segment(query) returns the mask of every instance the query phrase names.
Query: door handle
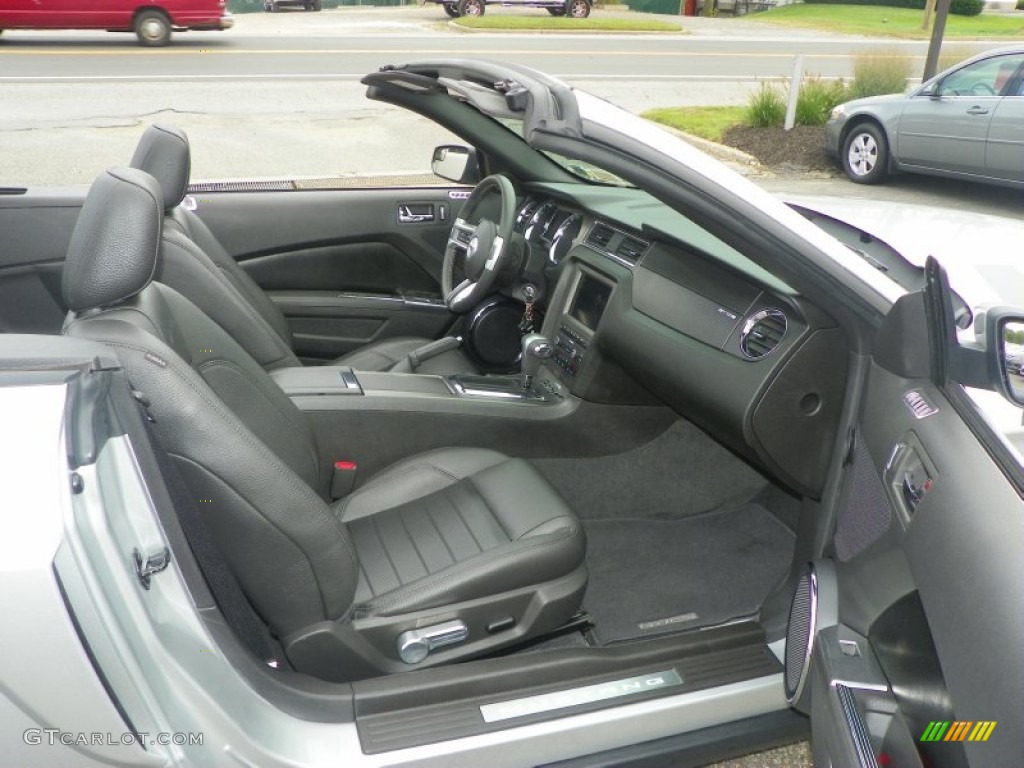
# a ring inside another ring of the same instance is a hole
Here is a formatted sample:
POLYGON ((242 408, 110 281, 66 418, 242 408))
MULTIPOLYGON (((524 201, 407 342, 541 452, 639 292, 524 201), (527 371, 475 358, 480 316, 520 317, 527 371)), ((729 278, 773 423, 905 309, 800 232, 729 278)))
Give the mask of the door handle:
POLYGON ((970 115, 985 115, 989 113, 989 109, 978 106, 974 106, 966 110, 966 113, 970 115))
POLYGON ((432 211, 413 212, 408 205, 400 204, 398 207, 398 219, 399 223, 407 224, 433 222, 435 218, 432 211))

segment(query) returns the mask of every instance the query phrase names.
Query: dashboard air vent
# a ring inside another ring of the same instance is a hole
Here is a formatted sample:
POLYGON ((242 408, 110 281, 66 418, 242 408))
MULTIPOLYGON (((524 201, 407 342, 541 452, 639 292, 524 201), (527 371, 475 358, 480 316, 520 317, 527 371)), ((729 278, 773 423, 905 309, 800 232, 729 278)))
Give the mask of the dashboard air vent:
POLYGON ((759 359, 771 353, 783 339, 787 330, 787 318, 781 311, 774 309, 767 309, 759 311, 748 317, 744 323, 740 337, 740 347, 743 354, 749 359, 759 359))
POLYGON ((639 261, 640 257, 644 254, 649 246, 648 242, 633 237, 625 236, 617 247, 615 253, 618 257, 635 264, 639 261))
POLYGON ((602 251, 606 251, 612 239, 617 232, 613 229, 601 223, 596 223, 587 235, 586 243, 602 251))

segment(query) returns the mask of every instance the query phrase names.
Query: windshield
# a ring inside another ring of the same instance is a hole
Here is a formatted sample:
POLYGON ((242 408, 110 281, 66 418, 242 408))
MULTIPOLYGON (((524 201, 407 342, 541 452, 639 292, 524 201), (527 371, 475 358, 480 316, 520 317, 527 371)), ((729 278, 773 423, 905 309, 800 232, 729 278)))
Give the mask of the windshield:
MULTIPOLYGON (((568 157, 557 153, 544 150, 539 150, 546 156, 561 167, 581 179, 590 182, 613 186, 628 187, 632 186, 622 178, 592 163, 568 157)), ((524 139, 523 121, 517 118, 499 117, 497 121, 518 136, 524 139)))

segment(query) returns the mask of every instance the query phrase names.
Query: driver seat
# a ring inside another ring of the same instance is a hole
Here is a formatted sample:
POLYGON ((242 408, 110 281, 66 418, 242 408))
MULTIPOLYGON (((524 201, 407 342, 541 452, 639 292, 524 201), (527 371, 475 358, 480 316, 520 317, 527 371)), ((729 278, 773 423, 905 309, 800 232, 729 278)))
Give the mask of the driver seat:
MULTIPOLYGON (((183 295, 219 324, 266 370, 304 365, 293 351, 293 338, 285 316, 253 279, 241 268, 199 216, 183 206, 190 178, 190 145, 184 132, 172 126, 151 125, 145 131, 131 160, 131 166, 152 175, 160 185, 164 200, 165 219, 155 280, 167 285, 183 295)), ((393 337, 368 344, 328 363, 365 371, 413 372, 409 355, 432 343, 432 339, 413 337, 393 337)), ((430 356, 422 355, 415 372, 436 374, 479 373, 478 369, 460 348, 455 347, 430 356)))

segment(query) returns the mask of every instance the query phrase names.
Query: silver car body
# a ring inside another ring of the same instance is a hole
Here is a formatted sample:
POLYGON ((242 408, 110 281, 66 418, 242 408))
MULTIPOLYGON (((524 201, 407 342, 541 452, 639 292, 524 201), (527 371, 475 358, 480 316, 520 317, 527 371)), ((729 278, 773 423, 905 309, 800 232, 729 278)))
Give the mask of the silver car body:
MULTIPOLYGON (((204 621, 177 560, 171 559, 154 590, 141 590, 131 553, 146 557, 169 546, 129 438, 109 438, 94 462, 80 469, 73 488, 68 483, 66 429, 72 391, 60 372, 112 357, 105 348, 73 340, 7 336, 0 339, 4 359, 72 360, 49 377, 25 376, 0 389, 0 452, 5 481, 0 489, 0 597, 7 608, 6 623, 19 631, 3 633, 0 714, 6 733, 4 762, 23 766, 160 765, 333 766, 523 766, 574 758, 786 709, 782 673, 676 696, 670 695, 460 739, 373 755, 364 754, 355 723, 319 721, 275 705, 223 651, 204 621)), ((805 268, 819 270, 882 316, 906 290, 844 245, 753 184, 656 127, 601 100, 577 92, 583 129, 616 137, 616 146, 660 154, 661 169, 753 220, 798 251, 805 268)))

